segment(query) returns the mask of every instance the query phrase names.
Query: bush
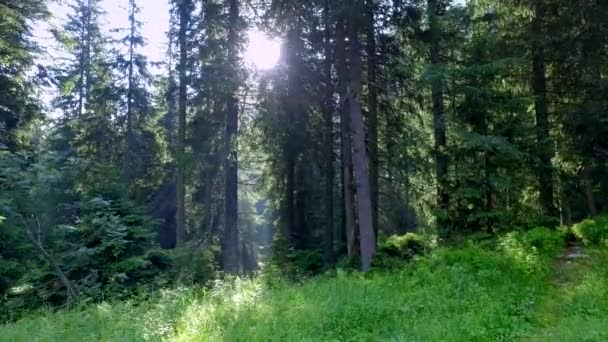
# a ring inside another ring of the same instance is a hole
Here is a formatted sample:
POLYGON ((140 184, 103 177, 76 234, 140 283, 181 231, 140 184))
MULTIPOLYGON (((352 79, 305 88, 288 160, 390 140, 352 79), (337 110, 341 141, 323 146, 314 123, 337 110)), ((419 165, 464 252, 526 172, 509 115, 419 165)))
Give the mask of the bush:
POLYGON ((403 261, 408 261, 419 255, 424 255, 430 247, 430 243, 422 236, 418 234, 409 232, 403 235, 395 235, 391 236, 379 244, 378 248, 378 252, 373 261, 374 267, 380 269, 395 269, 404 265, 403 261))
POLYGON ((595 245, 608 247, 608 215, 604 215, 585 220, 572 226, 571 230, 578 240, 582 241, 586 245, 595 245))
POLYGON ((427 248, 427 244, 425 240, 421 235, 414 233, 407 233, 404 235, 395 235, 391 236, 379 246, 379 252, 383 253, 391 257, 397 257, 409 260, 415 256, 424 254, 427 248))
POLYGON ((323 259, 323 254, 321 250, 293 250, 288 256, 290 262, 293 266, 294 270, 294 275, 299 276, 311 276, 319 274, 322 270, 324 266, 323 259))
POLYGON ((557 230, 553 230, 543 227, 538 227, 527 231, 513 231, 499 238, 498 243, 499 249, 512 261, 530 272, 541 271, 546 260, 555 256, 563 247, 565 243, 565 237, 563 233, 557 230))
POLYGON ((545 227, 537 227, 527 231, 522 234, 523 242, 528 244, 536 248, 541 252, 547 254, 554 255, 564 247, 565 241, 565 237, 562 231, 547 228, 545 227))

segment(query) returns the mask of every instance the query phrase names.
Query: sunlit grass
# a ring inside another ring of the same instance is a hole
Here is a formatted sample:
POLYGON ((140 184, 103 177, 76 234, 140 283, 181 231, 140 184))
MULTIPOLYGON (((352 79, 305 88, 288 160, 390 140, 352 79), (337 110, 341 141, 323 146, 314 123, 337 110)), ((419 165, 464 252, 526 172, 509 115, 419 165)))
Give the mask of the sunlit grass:
POLYGON ((541 257, 544 250, 523 248, 516 236, 506 238, 496 251, 470 244, 459 249, 439 249, 393 273, 378 272, 368 275, 340 271, 297 284, 272 277, 261 277, 254 280, 235 280, 216 285, 213 289, 183 289, 160 292, 153 300, 98 304, 55 314, 43 313, 0 328, 0 340, 13 341, 147 341, 443 341, 552 340, 559 336, 571 341, 584 336, 592 340, 605 340, 608 312, 607 272, 605 266, 608 260, 606 252, 594 253, 587 272, 567 280, 567 287, 554 291, 552 269, 554 261, 551 257, 541 257), (550 305, 545 305, 545 301, 555 301, 550 305))

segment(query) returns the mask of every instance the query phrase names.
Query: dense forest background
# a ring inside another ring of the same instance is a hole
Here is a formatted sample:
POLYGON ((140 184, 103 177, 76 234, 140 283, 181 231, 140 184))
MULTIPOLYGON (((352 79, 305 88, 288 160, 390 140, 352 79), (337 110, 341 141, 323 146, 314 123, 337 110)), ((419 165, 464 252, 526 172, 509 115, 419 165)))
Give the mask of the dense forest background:
POLYGON ((50 67, 39 63, 40 48, 31 29, 50 17, 45 0, 0 0, 0 319, 14 319, 24 311, 46 306, 60 307, 85 300, 120 299, 173 285, 207 284, 226 275, 250 275, 262 269, 293 277, 313 275, 338 265, 370 270, 395 251, 394 245, 423 246, 422 232, 440 244, 454 244, 466 237, 488 238, 513 230, 567 225, 604 211, 608 203, 608 5, 601 0, 472 0, 462 4, 447 0, 172 0, 166 60, 152 65, 141 51, 146 43, 141 33, 141 0, 123 0, 128 12, 129 27, 115 27, 120 39, 108 36, 99 27, 104 15, 99 0, 70 0, 66 25, 51 30, 65 57, 50 67), (280 64, 268 71, 251 70, 242 61, 247 32, 255 27, 283 41, 280 64), (58 94, 49 104, 43 101, 50 87, 58 94), (159 76, 150 72, 151 67, 162 70, 159 76))

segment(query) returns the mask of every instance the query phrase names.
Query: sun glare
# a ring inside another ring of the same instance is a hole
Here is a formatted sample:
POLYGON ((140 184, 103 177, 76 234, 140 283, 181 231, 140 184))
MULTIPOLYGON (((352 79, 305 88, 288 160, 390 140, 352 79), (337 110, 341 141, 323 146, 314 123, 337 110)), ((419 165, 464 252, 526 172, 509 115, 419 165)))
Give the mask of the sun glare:
POLYGON ((281 46, 280 41, 271 39, 263 32, 256 30, 252 30, 248 32, 248 45, 245 54, 245 60, 247 63, 260 70, 267 70, 272 68, 279 62, 281 46))

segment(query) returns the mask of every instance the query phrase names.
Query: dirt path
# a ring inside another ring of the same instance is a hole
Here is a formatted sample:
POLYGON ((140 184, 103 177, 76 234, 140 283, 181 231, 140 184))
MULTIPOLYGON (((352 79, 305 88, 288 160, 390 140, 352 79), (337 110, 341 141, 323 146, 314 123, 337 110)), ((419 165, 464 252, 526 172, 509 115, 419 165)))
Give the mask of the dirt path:
POLYGON ((577 244, 571 244, 563 251, 559 258, 557 258, 553 266, 553 284, 559 289, 567 288, 567 286, 578 278, 583 274, 586 267, 580 267, 584 266, 590 257, 585 251, 583 247, 577 244))
POLYGON ((600 260, 596 260, 599 256, 591 250, 577 244, 572 244, 567 247, 555 261, 552 267, 553 274, 546 297, 538 309, 535 324, 539 330, 524 340, 529 341, 606 341, 606 329, 605 324, 608 317, 601 311, 593 312, 593 310, 587 311, 587 307, 592 309, 597 306, 603 306, 603 293, 595 293, 597 288, 589 289, 590 279, 597 275, 597 265, 600 260), (578 311, 584 305, 585 309, 581 312, 578 311))

